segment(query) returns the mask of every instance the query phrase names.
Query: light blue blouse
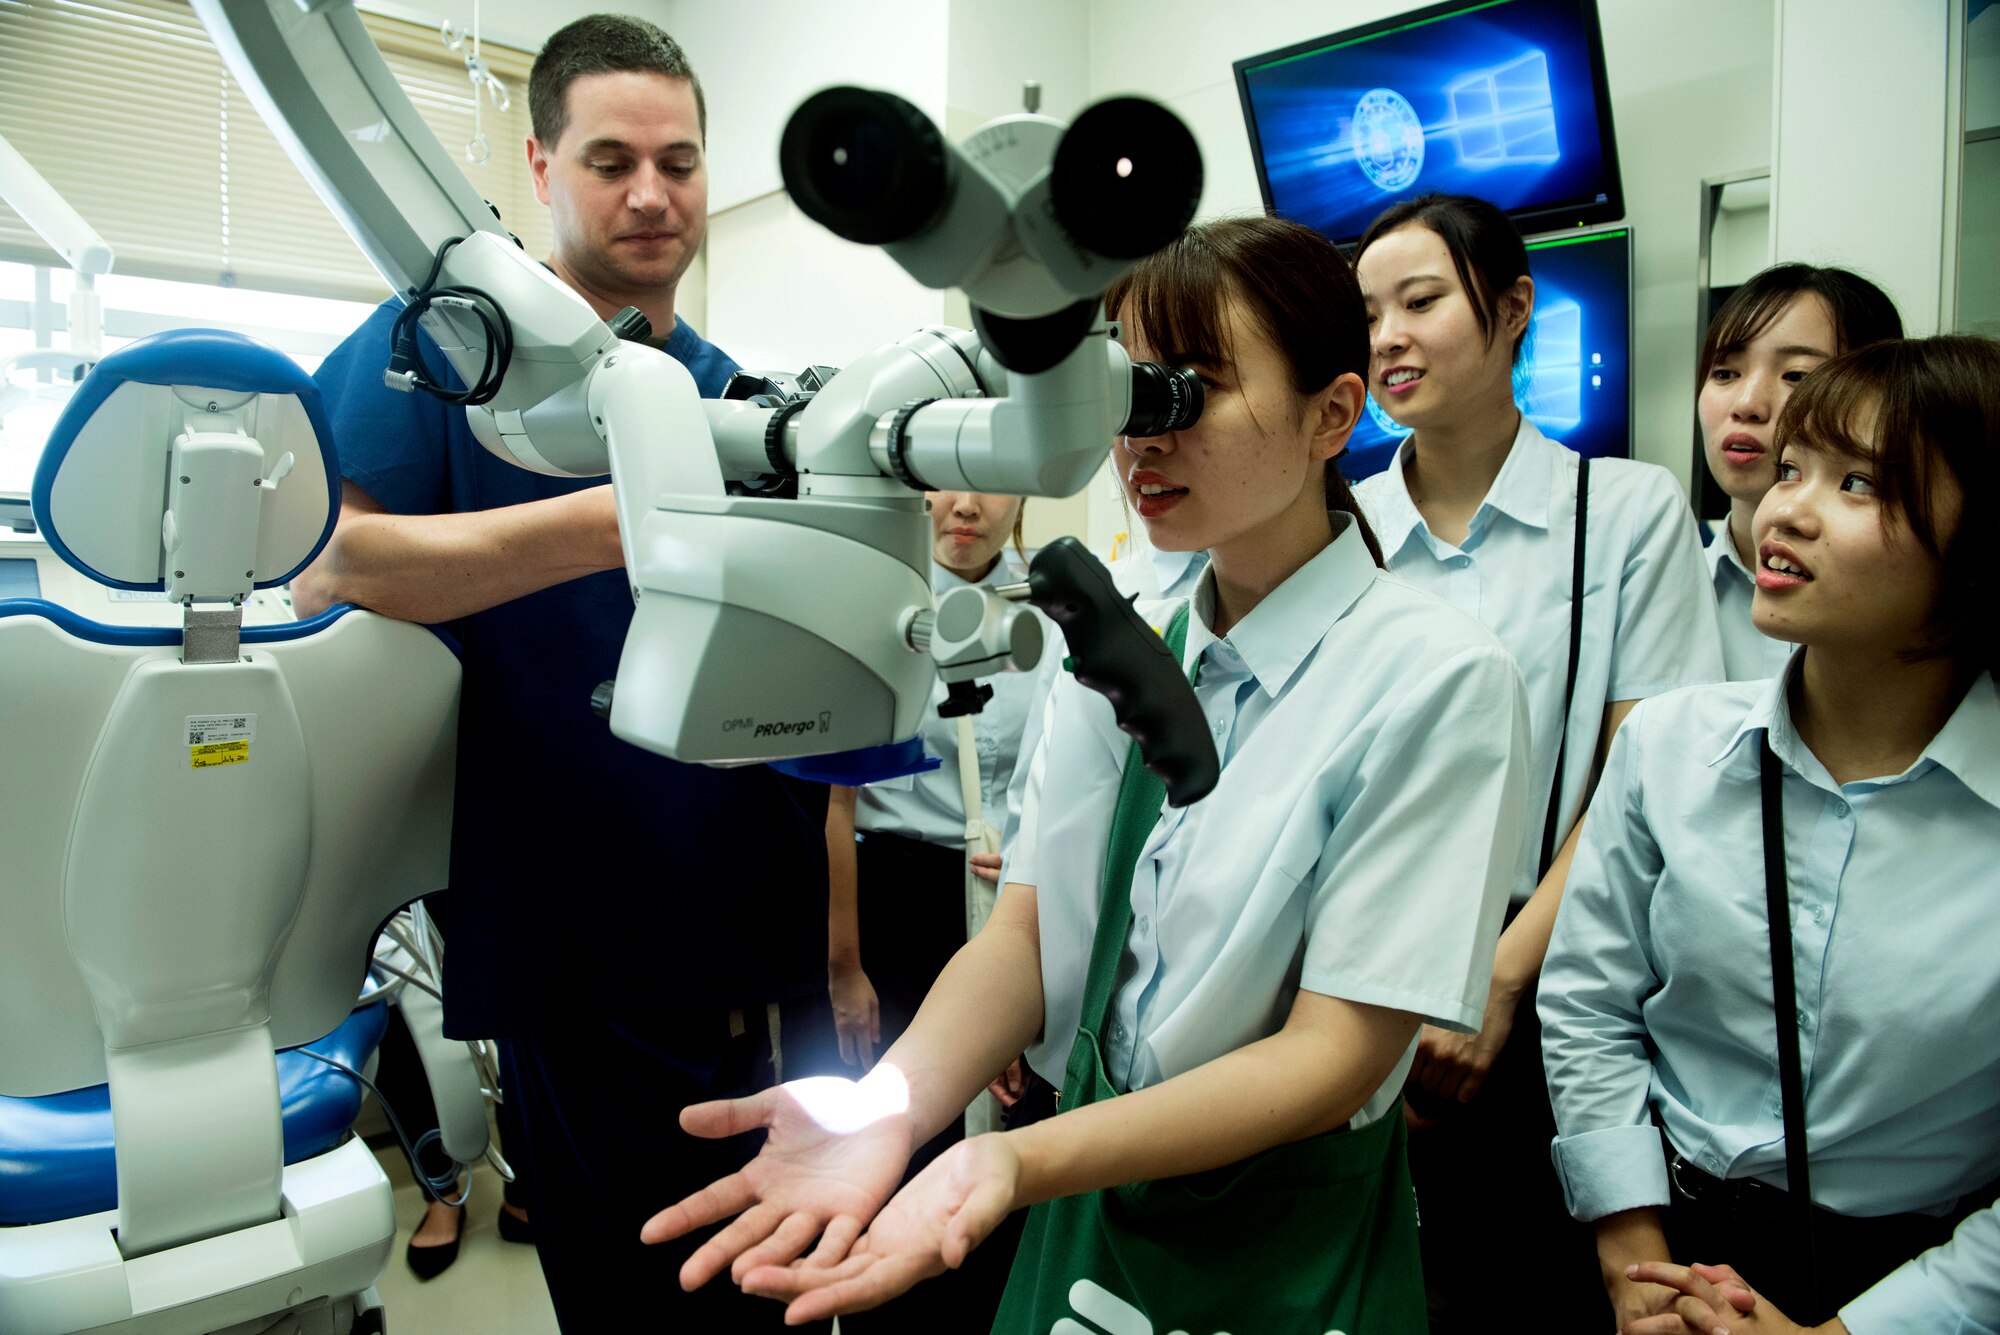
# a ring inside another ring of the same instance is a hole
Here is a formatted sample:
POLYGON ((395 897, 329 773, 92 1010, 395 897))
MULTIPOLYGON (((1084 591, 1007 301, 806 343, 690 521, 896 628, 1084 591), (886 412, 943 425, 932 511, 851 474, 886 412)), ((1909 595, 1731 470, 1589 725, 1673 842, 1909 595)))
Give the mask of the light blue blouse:
MULTIPOLYGON (((1782 763, 1785 841, 1815 1203, 1845 1214, 1944 1213, 1964 1194, 2000 1175, 2000 704, 1991 675, 1981 676, 1917 762, 1901 775, 1837 784, 1792 728, 1783 675, 1763 682, 1701 687, 1648 700, 1635 708, 1616 737, 1568 883, 1539 987, 1547 1072, 1559 1128, 1553 1156, 1572 1212, 1584 1220, 1669 1200, 1656 1110, 1674 1147, 1712 1176, 1786 1182, 1765 899, 1758 766, 1764 734, 1782 763)), ((1954 1240, 1898 1269, 1841 1313, 1854 1335, 2000 1329, 2000 1213, 1988 1207, 1961 1224, 1954 1240)))
MULTIPOLYGON (((1376 569, 1355 525, 1342 519, 1340 535, 1223 637, 1213 635, 1213 576, 1198 584, 1184 660, 1224 761, 1216 790, 1188 808, 1163 807, 1128 888, 1134 910, 1105 1046, 1114 1082, 1136 1089, 1182 1073, 1279 1030, 1299 989, 1405 1011, 1463 1031, 1480 1023, 1502 912, 1526 859, 1526 703, 1518 669, 1494 636, 1470 618, 1376 569)), ((1108 702, 1066 676, 1056 684, 1018 857, 1019 879, 1037 887, 1045 1000, 1045 1040, 1029 1057, 1044 1075, 1064 1071, 1080 1012, 1109 828, 1130 739, 1116 728, 1108 702)), ((1396 1070, 1366 1102, 1357 1123, 1376 1119, 1395 1105, 1415 1042, 1396 1070)), ((1154 625, 1171 619, 1172 603, 1140 605, 1154 625)))
MULTIPOLYGON (((1534 739, 1529 818, 1537 855, 1563 727, 1558 721, 1566 682, 1579 455, 1547 438, 1523 416, 1512 449, 1470 524, 1465 543, 1455 546, 1432 534, 1410 497, 1404 470, 1413 446, 1406 441, 1390 468, 1355 487, 1392 573, 1445 599, 1491 628, 1520 664, 1526 681, 1534 739)), ((1586 540, 1586 571, 1578 678, 1566 727, 1568 740, 1558 844, 1583 812, 1606 704, 1722 678, 1722 657, 1692 513, 1672 476, 1658 466, 1622 459, 1592 461, 1586 540)), ((1513 896, 1522 899, 1534 891, 1533 862, 1513 896)))

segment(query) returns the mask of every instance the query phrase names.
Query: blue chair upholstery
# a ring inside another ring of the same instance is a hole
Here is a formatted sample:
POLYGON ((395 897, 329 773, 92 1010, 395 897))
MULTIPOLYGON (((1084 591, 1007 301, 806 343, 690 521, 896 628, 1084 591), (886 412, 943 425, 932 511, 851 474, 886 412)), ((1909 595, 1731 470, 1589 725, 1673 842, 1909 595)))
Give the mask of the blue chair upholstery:
MULTIPOLYGON (((100 1086, 37 1098, 0 1097, 0 1227, 49 1222, 114 1209, 117 1201, 109 1086, 100 1086)), ((295 1048, 277 1055, 286 1164, 313 1158, 341 1143, 359 1112, 363 1089, 347 1074, 295 1048)), ((363 1069, 382 1039, 387 1023, 388 1003, 377 1002, 354 1012, 329 1035, 305 1047, 359 1071, 363 1069)))

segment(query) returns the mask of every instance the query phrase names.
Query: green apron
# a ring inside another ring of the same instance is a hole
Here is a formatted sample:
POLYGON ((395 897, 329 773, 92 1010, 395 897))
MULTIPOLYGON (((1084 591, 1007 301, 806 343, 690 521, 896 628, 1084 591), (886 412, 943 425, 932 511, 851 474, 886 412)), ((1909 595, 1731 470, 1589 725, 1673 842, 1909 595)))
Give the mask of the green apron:
MULTIPOLYGON (((1209 1172, 1055 1199, 1032 1208, 993 1330, 996 1335, 1168 1335, 1168 1331, 1200 1335, 1425 1335, 1426 1318, 1413 1193, 1405 1155, 1405 1131, 1400 1106, 1362 1130, 1342 1129, 1275 1148, 1209 1172)), ((1141 763, 1135 746, 1126 760, 1105 863, 1100 910, 1077 1034, 1062 1085, 1063 1106, 1077 1107, 1119 1095, 1106 1074, 1098 1035, 1109 1022, 1115 978, 1131 921, 1130 886, 1137 859, 1158 818, 1165 787, 1141 763)), ((1182 608, 1165 635, 1177 659, 1184 650, 1188 611, 1182 608)))

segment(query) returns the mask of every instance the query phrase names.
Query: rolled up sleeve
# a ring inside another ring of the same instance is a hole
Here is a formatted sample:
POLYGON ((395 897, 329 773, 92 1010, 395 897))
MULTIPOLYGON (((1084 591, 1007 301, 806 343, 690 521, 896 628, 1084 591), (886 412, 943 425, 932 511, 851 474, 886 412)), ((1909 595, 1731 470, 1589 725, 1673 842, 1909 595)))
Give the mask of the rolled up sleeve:
POLYGON ((1640 771, 1648 707, 1642 702, 1618 732, 1584 827, 1541 976, 1537 1006, 1543 1026, 1543 1056, 1558 1128, 1552 1154, 1570 1212, 1581 1220, 1666 1202, 1668 1185, 1659 1134, 1647 1116, 1651 1065, 1642 1005, 1660 984, 1650 953, 1647 907, 1662 870, 1662 857, 1645 819, 1640 771))

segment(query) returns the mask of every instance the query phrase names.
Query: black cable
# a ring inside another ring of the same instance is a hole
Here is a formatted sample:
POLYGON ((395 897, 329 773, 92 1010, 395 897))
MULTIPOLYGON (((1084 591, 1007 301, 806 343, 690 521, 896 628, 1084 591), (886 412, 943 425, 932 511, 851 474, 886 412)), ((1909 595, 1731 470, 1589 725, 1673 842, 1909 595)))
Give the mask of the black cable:
POLYGON ((454 1200, 447 1194, 459 1189, 460 1166, 454 1160, 449 1171, 433 1175, 426 1173, 420 1164, 421 1151, 442 1140, 440 1128, 431 1128, 412 1145, 389 1102, 369 1079, 341 1061, 303 1047, 294 1050, 304 1055, 319 1060, 355 1080, 373 1094, 381 1107, 410 1165, 413 1176, 431 1197, 452 1208, 463 1205, 470 1196, 472 1187, 471 1174, 466 1174, 464 1188, 454 1200))
POLYGON ((498 393, 515 349, 511 324, 502 306, 487 292, 467 285, 437 285, 448 251, 467 238, 454 236, 440 246, 422 283, 405 293, 405 305, 392 322, 389 375, 407 389, 424 391, 446 403, 476 407, 492 401, 498 393), (428 378, 416 338, 417 321, 439 302, 471 313, 485 327, 484 360, 480 374, 469 388, 457 391, 428 378))

